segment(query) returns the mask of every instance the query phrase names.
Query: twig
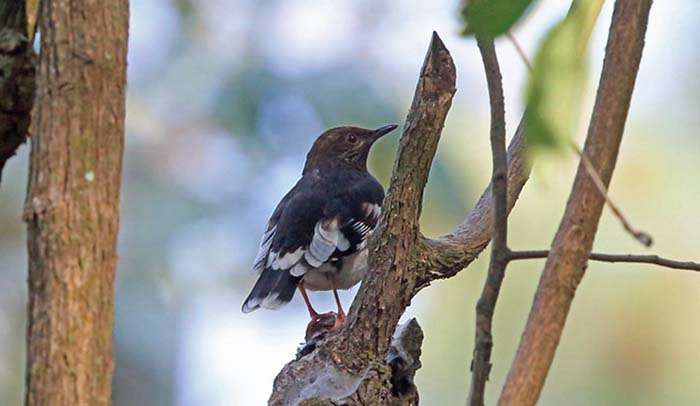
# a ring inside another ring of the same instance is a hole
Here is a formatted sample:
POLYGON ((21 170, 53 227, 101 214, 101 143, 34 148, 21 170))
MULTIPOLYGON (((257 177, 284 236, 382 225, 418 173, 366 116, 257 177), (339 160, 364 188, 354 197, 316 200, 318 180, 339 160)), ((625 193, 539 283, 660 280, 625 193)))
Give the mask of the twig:
POLYGON ((571 144, 572 148, 580 158, 585 169, 599 192, 605 199, 607 205, 622 224, 623 228, 635 238, 639 242, 647 247, 651 246, 653 242, 653 238, 648 233, 635 229, 626 218, 609 196, 606 188, 588 157, 584 154, 576 144, 572 140, 571 144))
MULTIPOLYGON (((642 263, 656 265, 673 269, 700 271, 700 263, 689 261, 681 261, 664 258, 657 255, 612 254, 594 253, 589 254, 589 260, 614 263, 642 263)), ((509 260, 516 260, 539 259, 546 258, 549 254, 549 250, 529 250, 525 251, 510 251, 509 260)))
MULTIPOLYGON (((624 229, 634 237, 638 241, 649 248, 653 243, 653 239, 650 234, 634 228, 621 211, 609 196, 607 190, 594 167, 587 156, 583 154, 580 148, 571 140, 572 148, 582 161, 585 168, 599 192, 605 199, 607 205, 622 224, 624 229)), ((520 46, 515 36, 508 30, 507 36, 517 51, 524 64, 527 66, 528 70, 532 73, 533 67, 526 54, 520 46)))
POLYGON ((511 42, 519 55, 523 62, 531 73, 533 71, 533 67, 526 54, 522 47, 520 45, 515 36, 508 30, 506 34, 508 38, 511 42))
POLYGON ((476 322, 473 358, 471 366, 472 376, 469 398, 469 405, 480 406, 484 404, 484 392, 491 368, 490 358, 493 344, 492 333, 492 322, 496 305, 509 257, 509 249, 507 245, 507 168, 505 138, 505 112, 502 79, 493 40, 477 38, 477 42, 483 61, 488 87, 491 111, 491 144, 493 165, 492 176, 492 198, 494 209, 493 238, 490 262, 485 284, 476 306, 476 322))

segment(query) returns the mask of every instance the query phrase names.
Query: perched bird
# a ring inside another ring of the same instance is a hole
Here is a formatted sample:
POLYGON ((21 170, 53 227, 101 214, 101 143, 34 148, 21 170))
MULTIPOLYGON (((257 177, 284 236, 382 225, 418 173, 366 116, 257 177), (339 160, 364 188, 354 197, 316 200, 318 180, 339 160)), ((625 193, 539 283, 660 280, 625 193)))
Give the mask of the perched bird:
POLYGON ((371 146, 381 137, 397 128, 393 123, 373 130, 354 127, 339 127, 328 130, 318 137, 307 156, 301 179, 282 199, 274 211, 263 234, 253 268, 259 275, 241 310, 246 314, 261 307, 275 309, 289 302, 298 288, 307 306, 311 320, 307 329, 307 338, 316 323, 323 323, 332 331, 337 330, 345 320, 345 314, 336 289, 348 289, 362 280, 367 268, 367 240, 379 221, 384 194, 382 186, 367 170, 367 159, 371 146), (315 311, 305 290, 333 291, 337 307, 337 314, 332 312, 320 314, 315 311))

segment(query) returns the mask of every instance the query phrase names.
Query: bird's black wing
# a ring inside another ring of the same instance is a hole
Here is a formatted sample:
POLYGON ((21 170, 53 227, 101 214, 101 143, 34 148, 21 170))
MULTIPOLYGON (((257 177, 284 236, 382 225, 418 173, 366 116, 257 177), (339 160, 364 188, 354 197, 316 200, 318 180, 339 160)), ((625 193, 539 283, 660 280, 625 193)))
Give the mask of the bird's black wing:
POLYGON ((286 196, 275 211, 264 234, 254 267, 261 272, 259 279, 244 304, 243 311, 248 312, 260 307, 276 308, 290 301, 298 283, 308 270, 319 267, 333 259, 348 255, 364 247, 367 238, 379 219, 380 207, 384 194, 381 186, 371 175, 358 173, 342 174, 335 177, 327 177, 321 180, 312 176, 302 178, 286 196))

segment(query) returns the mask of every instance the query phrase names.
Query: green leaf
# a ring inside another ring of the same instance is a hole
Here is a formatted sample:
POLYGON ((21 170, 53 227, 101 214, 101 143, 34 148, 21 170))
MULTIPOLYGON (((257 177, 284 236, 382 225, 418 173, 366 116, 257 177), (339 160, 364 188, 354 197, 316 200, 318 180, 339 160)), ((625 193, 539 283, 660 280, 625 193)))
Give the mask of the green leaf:
POLYGON ((473 0, 467 1, 462 11, 462 16, 465 23, 465 27, 463 31, 463 35, 474 35, 494 38, 505 33, 511 27, 517 22, 533 2, 533 0, 473 0))
POLYGON ((551 29, 545 37, 536 54, 526 90, 527 113, 526 122, 526 134, 529 146, 535 153, 543 149, 561 150, 566 147, 576 126, 583 91, 587 75, 586 52, 588 41, 604 0, 575 0, 566 18, 551 29))

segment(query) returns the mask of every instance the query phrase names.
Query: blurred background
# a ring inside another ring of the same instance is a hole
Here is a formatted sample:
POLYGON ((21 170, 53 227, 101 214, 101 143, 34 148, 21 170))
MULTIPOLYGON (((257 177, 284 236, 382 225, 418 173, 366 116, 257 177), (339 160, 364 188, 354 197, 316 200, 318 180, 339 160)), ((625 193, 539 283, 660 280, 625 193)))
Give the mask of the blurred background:
MULTIPOLYGON (((439 31, 458 67, 458 91, 430 177, 422 222, 428 236, 449 232, 471 208, 489 179, 488 106, 483 70, 474 40, 459 38, 458 0, 409 1, 215 0, 133 0, 131 6, 127 129, 117 283, 115 405, 260 405, 268 399, 273 378, 301 342, 308 317, 299 298, 283 309, 242 315, 239 306, 255 278, 250 269, 265 222, 280 198, 299 176, 309 144, 326 128, 348 124, 370 127, 403 122, 432 30, 439 31)), ((578 293, 540 404, 589 405, 700 404, 700 345, 700 275, 648 266, 592 263, 578 293)), ((649 251, 631 239, 609 213, 604 214, 594 248, 599 252, 656 253, 685 260, 700 260, 700 140, 699 1, 655 2, 641 68, 611 193, 634 224, 655 236, 656 245, 649 251)), ((417 316, 426 334, 417 382, 424 405, 464 404, 467 391, 474 330, 474 307, 483 283, 488 254, 452 280, 435 283, 416 298, 406 316, 417 316)), ((26 279, 25 227, 20 218, 26 183, 28 146, 5 168, 0 201, 0 405, 21 404, 23 398, 26 279)), ((510 219, 513 249, 548 248, 558 224, 573 179, 574 157, 546 157, 536 168, 510 219)), ((543 264, 539 260, 511 264, 496 313, 494 363, 487 395, 494 402, 514 354, 543 264)), ((497 42, 505 82, 508 128, 511 136, 521 116, 526 69, 509 42, 497 42)), ((513 32, 531 56, 546 30, 567 12, 568 1, 542 0, 513 32)), ((613 1, 608 0, 591 40, 591 73, 581 115, 581 130, 585 130, 600 70, 613 1)), ((386 137, 374 148, 370 168, 386 187, 399 134, 386 137)), ((318 309, 332 310, 332 294, 318 293, 311 296, 318 309)), ((342 295, 345 303, 351 302, 355 289, 342 295)))

